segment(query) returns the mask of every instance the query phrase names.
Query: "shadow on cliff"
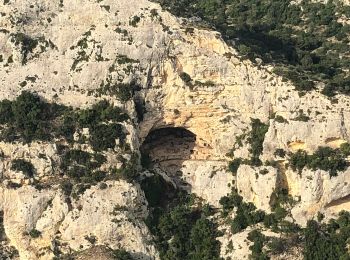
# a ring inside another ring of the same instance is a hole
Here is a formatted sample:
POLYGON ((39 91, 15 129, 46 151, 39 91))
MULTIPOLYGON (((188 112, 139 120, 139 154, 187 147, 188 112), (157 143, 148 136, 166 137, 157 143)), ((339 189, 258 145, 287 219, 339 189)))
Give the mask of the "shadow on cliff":
POLYGON ((190 160, 193 153, 196 142, 196 135, 187 129, 180 127, 165 127, 150 131, 143 143, 140 149, 142 157, 141 160, 143 167, 153 170, 158 173, 170 177, 177 187, 181 187, 189 191, 191 188, 189 184, 185 182, 181 178, 183 174, 182 170, 184 161, 190 160))

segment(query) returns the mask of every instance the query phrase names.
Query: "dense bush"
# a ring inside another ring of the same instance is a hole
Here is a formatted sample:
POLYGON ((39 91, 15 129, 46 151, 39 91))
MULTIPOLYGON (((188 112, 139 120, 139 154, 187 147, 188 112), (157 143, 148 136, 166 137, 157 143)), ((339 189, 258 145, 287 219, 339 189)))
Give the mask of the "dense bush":
POLYGON ((250 151, 252 154, 252 158, 254 158, 260 162, 259 157, 263 150, 263 144, 265 136, 268 130, 269 126, 263 123, 258 119, 252 119, 251 126, 252 128, 250 134, 248 138, 248 142, 250 143, 251 147, 250 151))
POLYGON ((103 85, 99 91, 102 94, 114 96, 120 100, 124 102, 131 100, 134 97, 135 91, 139 91, 141 88, 139 85, 134 82, 130 82, 132 83, 125 83, 109 84, 103 85))
POLYGON ((122 249, 116 249, 118 250, 113 250, 113 259, 118 260, 133 260, 133 258, 130 253, 129 254, 126 250, 122 249))
POLYGON ((129 118, 120 108, 114 107, 105 100, 101 101, 90 108, 82 110, 73 110, 70 108, 54 104, 47 103, 40 99, 40 97, 30 92, 23 91, 14 101, 4 100, 0 102, 0 124, 7 126, 1 132, 1 138, 7 141, 13 141, 20 140, 26 142, 31 142, 35 140, 42 140, 47 141, 51 140, 55 137, 64 137, 68 142, 73 142, 73 136, 76 131, 83 128, 89 128, 91 132, 90 144, 97 150, 104 150, 115 147, 115 143, 114 139, 119 139, 121 143, 124 141, 124 134, 121 127, 117 122, 123 122, 129 118))
POLYGON ((269 125, 263 123, 258 119, 251 119, 251 130, 236 137, 236 141, 235 142, 234 147, 228 155, 228 156, 232 156, 235 149, 243 146, 243 141, 246 140, 250 145, 249 151, 250 153, 250 159, 236 158, 230 162, 228 166, 230 171, 236 175, 238 169, 241 164, 251 165, 252 166, 258 166, 263 165, 259 157, 263 151, 263 143, 267 132, 269 128, 269 125))
POLYGON ((187 205, 180 205, 173 208, 167 213, 161 216, 159 220, 158 231, 157 235, 161 242, 160 253, 162 259, 194 259, 192 260, 201 259, 219 259, 220 243, 214 238, 218 235, 214 224, 206 218, 201 216, 200 212, 192 209, 187 205))
POLYGON ((262 210, 256 210, 256 207, 252 203, 248 203, 244 202, 242 197, 235 191, 233 190, 229 196, 225 196, 221 198, 219 202, 222 206, 222 214, 226 218, 231 210, 236 209, 236 213, 234 218, 231 223, 231 229, 232 233, 237 233, 245 229, 249 226, 262 222, 264 220, 265 214, 262 210))
POLYGON ((328 259, 332 260, 341 259, 349 259, 350 255, 347 248, 348 244, 348 240, 350 236, 350 213, 344 211, 339 214, 339 218, 336 220, 332 220, 327 224, 320 224, 313 220, 308 221, 307 226, 304 231, 305 238, 304 249, 304 258, 307 260, 311 259, 314 260, 328 259))
POLYGON ((116 122, 121 122, 125 121, 129 118, 126 114, 122 112, 120 108, 114 107, 109 104, 106 100, 103 100, 98 103, 87 109, 78 112, 74 115, 69 115, 65 118, 64 123, 63 130, 67 130, 71 138, 76 129, 83 128, 90 128, 90 137, 89 141, 93 148, 97 151, 107 150, 109 148, 115 148, 115 140, 118 139, 120 144, 124 144, 125 135, 123 131, 122 126, 116 122))
POLYGON ((234 161, 229 162, 229 166, 228 167, 230 172, 234 173, 232 174, 237 174, 238 169, 241 163, 242 163, 242 159, 241 158, 237 158, 233 160, 234 161))
POLYGON ((278 157, 284 158, 286 155, 286 151, 282 149, 276 149, 276 151, 274 153, 275 156, 280 156, 278 157))
POLYGON ((38 45, 39 43, 38 39, 34 39, 27 35, 23 33, 17 33, 15 34, 11 34, 12 38, 11 40, 15 45, 19 45, 21 48, 22 56, 23 54, 22 63, 23 65, 26 64, 28 56, 38 45))
POLYGON ((118 138, 120 143, 124 143, 125 135, 122 128, 120 124, 113 123, 111 124, 99 124, 95 126, 90 129, 90 142, 94 150, 99 151, 107 150, 109 148, 114 148, 116 144, 115 141, 118 138))
POLYGON ((236 207, 237 207, 242 204, 243 199, 237 192, 233 192, 229 195, 231 196, 225 196, 221 198, 219 202, 222 207, 222 213, 225 218, 230 212, 230 211, 236 207))
POLYGON ((259 230, 255 229, 248 234, 248 240, 254 243, 250 247, 252 259, 270 259, 270 256, 276 256, 288 252, 291 247, 302 248, 304 259, 309 260, 315 260, 332 259, 330 260, 346 259, 350 259, 350 254, 348 250, 348 245, 350 234, 350 212, 341 211, 337 219, 332 219, 327 223, 322 224, 314 220, 309 220, 305 228, 302 229, 294 224, 286 222, 286 223, 281 222, 282 229, 273 231, 281 233, 281 237, 269 237, 262 234, 259 230))
POLYGON ((249 247, 252 253, 251 256, 252 259, 257 259, 261 260, 268 259, 270 258, 263 252, 264 243, 266 242, 266 238, 261 232, 257 230, 252 230, 254 231, 249 232, 247 239, 254 243, 249 247))
POLYGON ((12 109, 12 102, 8 100, 4 99, 6 100, 1 101, 0 104, 0 124, 6 124, 10 122, 14 117, 12 109))
MULTIPOLYGON (((106 158, 102 155, 97 153, 93 154, 80 150, 76 150, 72 149, 65 152, 61 159, 61 163, 60 167, 62 171, 65 175, 69 177, 73 180, 80 182, 89 183, 94 183, 102 181, 105 177, 107 173, 97 170, 105 161, 106 163, 106 158)), ((62 187, 67 194, 70 193, 72 188, 70 183, 66 183, 62 187)))
POLYGON ((175 190, 171 184, 166 184, 162 177, 156 175, 146 179, 142 182, 141 187, 145 190, 146 198, 150 200, 151 214, 147 222, 148 225, 155 238, 161 259, 175 260, 190 259, 188 260, 207 259, 219 259, 220 247, 220 243, 215 239, 218 235, 217 227, 212 221, 207 219, 207 215, 213 212, 207 207, 203 207, 197 203, 194 204, 195 198, 182 191, 175 190))
POLYGON ((150 207, 154 207, 162 205, 166 202, 170 193, 174 193, 174 187, 170 184, 165 181, 160 175, 153 175, 155 176, 148 177, 141 181, 141 187, 145 194, 147 200, 150 207))
MULTIPOLYGON (((100 151, 115 147, 115 139, 119 139, 121 145, 124 143, 125 135, 119 122, 125 121, 129 119, 128 115, 122 112, 120 108, 114 107, 105 100, 100 101, 90 108, 82 110, 74 110, 71 108, 51 103, 47 103, 40 99, 40 97, 32 93, 24 91, 13 101, 6 100, 0 101, 0 124, 5 125, 0 135, 2 139, 9 142, 19 140, 25 142, 30 142, 37 140, 49 141, 55 138, 64 138, 69 142, 73 142, 73 136, 76 131, 85 128, 90 128, 90 139, 88 140, 95 150, 100 151)), ((80 142, 85 141, 81 138, 80 142)))
POLYGON ((41 232, 35 229, 33 229, 29 231, 29 235, 33 238, 37 238, 41 236, 41 232))
POLYGON ((349 67, 350 61, 348 54, 348 40, 350 25, 341 23, 339 17, 344 16, 349 18, 349 7, 342 5, 341 1, 327 1, 325 4, 309 0, 305 0, 293 5, 289 0, 268 0, 264 1, 242 0, 225 0, 221 1, 211 0, 155 0, 176 15, 188 17, 197 16, 202 18, 204 23, 214 27, 221 32, 224 38, 228 42, 234 41, 236 48, 244 58, 248 58, 254 62, 259 58, 265 63, 272 64, 277 68, 276 72, 294 82, 297 88, 302 91, 308 91, 314 88, 315 82, 324 82, 326 86, 322 93, 331 96, 339 92, 350 94, 350 80, 344 68, 349 67))
POLYGON ((48 140, 52 138, 53 126, 50 122, 65 111, 65 107, 55 104, 49 104, 42 101, 37 95, 24 91, 17 97, 17 99, 13 101, 4 100, 0 101, 0 111, 2 112, 0 116, 0 124, 6 124, 8 128, 1 132, 1 137, 6 141, 10 141, 21 140, 26 142, 30 142, 34 140, 48 140))
POLYGON ((122 166, 120 169, 116 170, 116 176, 129 182, 135 181, 138 178, 139 174, 139 168, 138 170, 139 164, 139 156, 135 153, 133 153, 129 161, 124 161, 122 166))
POLYGON ((108 101, 104 100, 101 101, 95 104, 90 108, 83 110, 79 111, 77 118, 78 122, 81 127, 85 127, 90 128, 102 122, 106 122, 110 121, 117 122, 121 122, 126 121, 129 117, 124 113, 123 113, 121 109, 117 107, 113 107, 108 101))
POLYGON ((131 20, 129 22, 130 25, 134 27, 137 27, 137 25, 141 20, 142 19, 138 16, 133 16, 131 20))
POLYGON ((180 78, 187 84, 189 84, 192 80, 190 76, 190 75, 185 72, 181 72, 183 73, 180 73, 180 78))
POLYGON ((26 177, 31 178, 33 177, 35 173, 35 169, 32 163, 27 161, 23 159, 16 159, 12 161, 11 170, 17 171, 21 171, 26 177))
POLYGON ((216 227, 214 223, 202 216, 195 224, 192 228, 190 234, 191 250, 189 254, 189 258, 194 260, 199 259, 219 259, 220 249, 220 243, 215 238, 218 233, 216 230, 216 227))
POLYGON ((295 153, 291 154, 289 159, 289 163, 293 170, 298 170, 300 173, 304 167, 307 167, 314 170, 318 169, 323 170, 329 172, 331 176, 336 176, 338 173, 338 171, 343 171, 349 166, 346 158, 348 155, 349 150, 348 149, 348 145, 344 144, 341 149, 333 149, 329 147, 319 147, 313 154, 309 155, 305 151, 299 150, 295 153))
POLYGON ((273 231, 281 233, 281 237, 265 237, 260 231, 256 230, 253 231, 248 234, 248 239, 254 243, 250 248, 253 259, 269 259, 266 257, 273 255, 278 255, 286 252, 293 247, 302 248, 303 250, 304 259, 308 260, 315 259, 317 260, 330 259, 334 260, 339 259, 350 259, 350 254, 348 250, 348 245, 350 234, 350 212, 341 211, 337 219, 332 219, 327 223, 320 223, 314 220, 309 220, 305 228, 302 229, 295 224, 283 221, 280 224, 281 228, 273 231), (269 249, 266 253, 266 245, 269 249))

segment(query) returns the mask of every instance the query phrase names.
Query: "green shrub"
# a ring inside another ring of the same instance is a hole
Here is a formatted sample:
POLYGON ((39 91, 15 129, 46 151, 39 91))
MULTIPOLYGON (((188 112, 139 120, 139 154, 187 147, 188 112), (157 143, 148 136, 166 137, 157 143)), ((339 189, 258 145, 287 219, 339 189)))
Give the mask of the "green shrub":
POLYGON ((156 244, 161 259, 205 259, 220 260, 220 243, 216 239, 219 235, 217 228, 213 221, 207 218, 208 214, 212 214, 213 210, 208 210, 207 206, 201 206, 201 201, 181 190, 175 190, 171 183, 167 183, 159 176, 155 176, 148 178, 141 182, 141 186, 144 190, 147 198, 150 202, 150 216, 146 222, 155 239, 156 244))
POLYGON ((234 173, 232 174, 237 174, 238 169, 240 165, 242 162, 243 161, 239 158, 234 159, 233 161, 229 162, 229 166, 228 167, 230 172, 234 173))
POLYGON ((118 250, 113 250, 113 259, 118 260, 131 260, 135 259, 131 256, 131 254, 126 251, 127 250, 121 249, 116 249, 118 250))
POLYGON ((272 254, 277 255, 284 253, 287 249, 287 245, 285 240, 277 238, 272 238, 268 244, 268 246, 272 254))
POLYGON ((18 171, 20 171, 29 178, 30 178, 34 177, 35 171, 35 169, 32 163, 27 161, 23 159, 16 159, 12 161, 11 170, 18 171))
POLYGON ((203 217, 196 221, 196 222, 191 229, 190 236, 190 241, 192 245, 191 251, 189 253, 189 259, 219 259, 220 251, 220 242, 215 238, 215 234, 217 234, 216 227, 213 222, 203 217))
POLYGON ((37 47, 39 42, 38 39, 34 39, 27 35, 23 33, 17 33, 15 34, 11 34, 12 38, 12 42, 21 47, 21 51, 23 55, 22 63, 23 65, 26 64, 28 55, 37 47))
POLYGON ((161 259, 208 259, 219 260, 220 244, 215 238, 218 234, 215 225, 209 220, 201 217, 197 212, 192 210, 187 205, 179 205, 174 208, 168 213, 162 216, 159 221, 159 237, 163 241, 160 253, 161 259))
MULTIPOLYGON (((67 150, 62 157, 60 167, 63 173, 74 181, 86 183, 96 183, 101 181, 105 179, 107 173, 97 170, 104 162, 106 162, 106 158, 102 155, 97 153, 93 154, 80 150, 67 150)), ((70 190, 69 195, 72 187, 70 183, 66 183, 67 187, 64 186, 61 188, 66 189, 66 188, 70 190)))
MULTIPOLYGON (((37 140, 50 141, 54 138, 64 138, 70 143, 74 142, 73 136, 76 131, 85 128, 90 128, 90 143, 94 149, 98 151, 114 148, 115 144, 114 139, 119 139, 122 146, 124 143, 125 135, 120 124, 116 122, 123 122, 129 119, 128 115, 119 108, 113 106, 105 100, 103 100, 95 104, 90 108, 82 110, 74 110, 71 108, 55 104, 46 103, 38 96, 29 92, 23 91, 14 101, 4 100, 0 102, 0 124, 5 125, 0 135, 3 140, 10 142, 20 140, 26 142, 31 142, 37 140)), ((79 142, 85 142, 84 137, 81 137, 79 142)))
POLYGON ((190 75, 185 72, 181 72, 183 73, 180 73, 180 78, 187 84, 189 84, 192 80, 190 75))
POLYGON ((65 107, 55 104, 49 104, 44 102, 36 95, 27 91, 23 91, 17 98, 16 100, 12 101, 4 100, 0 102, 0 112, 2 112, 0 118, 0 124, 5 124, 9 127, 3 131, 1 135, 5 141, 14 141, 20 139, 26 142, 30 142, 34 140, 48 140, 52 139, 53 125, 52 120, 61 115, 66 109, 65 107))
POLYGON ((302 150, 299 150, 295 153, 291 154, 289 161, 289 164, 294 171, 298 170, 300 173, 307 164, 308 162, 308 156, 306 152, 302 150))
POLYGON ((244 202, 242 197, 237 192, 233 190, 229 196, 225 196, 221 198, 219 202, 222 206, 222 216, 227 217, 230 212, 236 207, 236 214, 234 218, 231 223, 231 229, 232 233, 236 233, 240 232, 248 227, 248 226, 262 222, 264 220, 265 214, 263 211, 257 210, 255 206, 251 203, 244 202))
POLYGON ((275 215, 276 214, 269 214, 265 215, 263 222, 264 224, 264 226, 269 228, 274 227, 276 228, 278 223, 278 221, 275 215))
POLYGON ((299 121, 308 122, 310 119, 310 117, 304 114, 303 110, 301 110, 300 109, 299 114, 295 119, 294 117, 294 120, 299 121))
POLYGON ((249 225, 247 221, 247 219, 244 214, 244 212, 239 210, 239 212, 238 210, 235 217, 232 221, 231 226, 231 232, 234 234, 238 233, 242 231, 248 227, 249 225))
POLYGON ((259 156, 260 156, 263 150, 263 143, 265 138, 265 134, 266 134, 269 128, 269 126, 263 123, 258 119, 252 119, 251 122, 251 126, 252 128, 250 133, 248 139, 247 139, 251 146, 250 151, 252 155, 252 159, 251 160, 253 165, 261 165, 261 161, 259 160, 259 156))
POLYGON ((293 170, 298 170, 300 173, 304 167, 307 167, 314 170, 318 169, 323 170, 329 172, 331 176, 336 176, 338 173, 338 171, 344 171, 348 166, 348 162, 346 161, 347 153, 347 145, 343 145, 343 149, 333 149, 329 147, 319 147, 312 155, 308 155, 305 151, 299 150, 297 152, 290 155, 289 163, 293 170))
POLYGON ((162 205, 168 199, 167 195, 174 192, 174 189, 171 184, 167 183, 160 175, 153 175, 155 176, 148 177, 141 181, 141 187, 145 194, 145 196, 148 202, 150 207, 154 207, 162 205))
POLYGON ((66 196, 70 196, 70 195, 72 191, 73 187, 72 183, 68 180, 64 180, 60 185, 60 187, 64 195, 65 194, 66 196))
POLYGON ((286 151, 282 149, 276 149, 276 151, 274 153, 275 156, 280 156, 278 157, 284 158, 286 155, 286 151))
POLYGON ((139 176, 139 171, 138 167, 139 163, 139 156, 136 154, 132 154, 132 155, 129 161, 124 163, 121 169, 117 170, 117 177, 119 177, 129 182, 135 181, 139 176))
POLYGON ((106 150, 110 148, 112 149, 114 148, 116 144, 115 139, 119 139, 120 143, 124 143, 125 135, 123 131, 122 126, 119 124, 114 123, 110 124, 99 124, 95 126, 90 129, 90 142, 94 150, 99 151, 106 150))
POLYGON ((346 228, 339 228, 338 223, 334 222, 330 222, 326 227, 322 226, 313 220, 309 220, 306 227, 304 231, 305 238, 304 251, 304 258, 308 260, 311 259, 347 259, 350 257, 349 253, 347 249, 347 242, 349 235, 350 226, 348 224, 346 228))
POLYGON ((348 156, 350 156, 350 144, 348 143, 344 143, 340 145, 340 150, 341 154, 342 154, 347 157, 348 156))
POLYGON ((126 83, 108 84, 106 85, 101 87, 100 92, 106 95, 109 95, 114 96, 120 100, 124 102, 131 100, 133 98, 135 91, 136 91, 140 90, 140 86, 134 82, 130 82, 132 83, 126 83))
POLYGON ((70 150, 65 153, 63 158, 61 167, 67 168, 65 166, 70 164, 73 162, 84 166, 88 164, 92 157, 91 154, 85 151, 73 149, 74 150, 70 150))
POLYGON ((263 251, 264 243, 266 242, 266 238, 261 232, 257 230, 254 230, 250 232, 249 231, 247 239, 254 243, 248 248, 250 249, 252 253, 251 258, 254 259, 262 259, 260 260, 267 259, 265 260, 269 259, 265 253, 263 251))
POLYGON ((129 23, 131 26, 136 27, 137 27, 137 25, 141 20, 142 19, 138 16, 133 16, 129 23))
POLYGON ((29 235, 33 238, 37 238, 41 236, 41 232, 35 229, 33 229, 29 231, 29 235))
POLYGON ((274 118, 276 122, 281 123, 288 123, 288 121, 281 116, 280 115, 276 115, 278 116, 274 116, 276 117, 274 118))
POLYGON ((8 100, 3 100, 1 101, 0 102, 0 124, 6 124, 14 120, 14 117, 12 109, 12 102, 8 100))
POLYGON ((225 196, 220 199, 219 202, 222 207, 222 212, 224 217, 226 217, 232 209, 241 205, 243 198, 235 192, 232 192, 229 196, 225 196))
POLYGON ((90 108, 83 110, 82 110, 78 113, 78 117, 77 119, 80 127, 86 127, 91 128, 96 125, 102 122, 106 122, 110 121, 117 122, 121 122, 126 121, 129 117, 124 113, 123 113, 121 109, 117 107, 113 107, 108 101, 104 100, 101 101, 95 104, 90 108))

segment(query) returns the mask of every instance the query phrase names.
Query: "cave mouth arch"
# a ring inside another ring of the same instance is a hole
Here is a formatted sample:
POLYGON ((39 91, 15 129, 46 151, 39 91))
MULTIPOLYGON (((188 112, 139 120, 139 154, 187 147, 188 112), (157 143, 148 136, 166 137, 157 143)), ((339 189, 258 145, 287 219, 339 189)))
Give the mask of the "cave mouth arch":
POLYGON ((140 149, 142 156, 147 163, 143 163, 150 167, 158 167, 171 175, 178 174, 181 169, 182 163, 187 160, 190 160, 194 151, 197 137, 194 133, 182 127, 165 127, 152 130, 149 132, 141 146, 140 149))

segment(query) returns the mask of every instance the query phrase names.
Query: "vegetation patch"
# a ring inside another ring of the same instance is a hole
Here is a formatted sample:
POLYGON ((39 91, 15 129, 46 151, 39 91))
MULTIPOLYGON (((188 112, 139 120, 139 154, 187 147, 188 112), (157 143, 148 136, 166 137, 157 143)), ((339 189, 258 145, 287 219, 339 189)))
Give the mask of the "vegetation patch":
POLYGON ((128 252, 124 249, 116 249, 118 250, 113 250, 113 259, 118 260, 134 260, 134 259, 129 252, 128 252))
POLYGON ((281 237, 273 237, 265 236, 259 229, 255 229, 248 234, 248 240, 254 243, 250 247, 252 259, 270 259, 270 257, 288 253, 289 250, 294 247, 302 249, 304 259, 348 259, 350 256, 348 249, 347 250, 350 225, 350 212, 341 211, 337 219, 331 219, 328 223, 324 223, 314 220, 309 220, 305 228, 302 229, 298 227, 287 231, 280 231, 281 237))
POLYGON ((251 156, 249 159, 235 158, 233 161, 229 162, 229 169, 232 173, 236 174, 238 169, 241 164, 244 164, 254 166, 259 166, 263 164, 259 158, 263 150, 263 143, 267 132, 269 128, 269 125, 263 123, 258 119, 251 119, 251 131, 242 134, 236 137, 236 141, 234 147, 228 155, 232 157, 235 149, 243 146, 244 141, 250 144, 249 153, 250 151, 251 156))
POLYGON ((99 94, 113 96, 124 102, 126 102, 132 99, 135 93, 135 91, 139 91, 141 89, 139 85, 134 82, 128 83, 117 83, 113 84, 109 81, 108 80, 107 84, 102 84, 100 89, 98 91, 99 94))
POLYGON ((54 128, 53 120, 57 117, 63 114, 63 112, 68 108, 55 104, 50 104, 43 101, 36 95, 26 91, 24 91, 14 101, 4 100, 0 101, 0 124, 8 126, 1 133, 1 138, 6 141, 9 142, 17 140, 21 140, 25 142, 30 142, 34 140, 49 140, 53 137, 52 132, 54 132, 53 126, 54 128))
POLYGON ((16 159, 12 161, 11 170, 18 171, 22 172, 26 177, 30 178, 34 177, 35 171, 35 169, 32 163, 23 159, 16 159))
POLYGON ((233 234, 238 233, 245 229, 249 226, 262 222, 264 220, 265 214, 263 211, 257 209, 252 203, 248 203, 244 202, 242 197, 234 190, 229 196, 225 196, 221 198, 219 202, 222 206, 222 213, 223 217, 227 217, 229 213, 234 209, 236 210, 235 216, 231 221, 231 230, 233 234))
POLYGON ((129 24, 130 25, 134 27, 137 27, 137 25, 141 20, 142 19, 138 16, 134 16, 130 19, 129 24))
POLYGON ((306 167, 313 170, 321 170, 328 171, 331 177, 337 176, 339 171, 344 171, 349 165, 349 164, 346 158, 350 155, 349 148, 350 144, 346 143, 341 145, 340 149, 333 149, 329 147, 319 147, 313 154, 309 155, 304 150, 299 150, 295 153, 290 154, 289 163, 292 169, 300 173, 306 167))
MULTIPOLYGON (((80 150, 67 150, 62 157, 60 168, 64 174, 77 182, 82 183, 96 183, 102 181, 106 176, 106 172, 99 171, 98 169, 102 164, 106 162, 106 158, 102 155, 98 153, 93 154, 80 150)), ((71 190, 71 186, 69 184, 65 184, 63 187, 67 194, 70 194, 71 190)))
POLYGON ((22 65, 24 65, 28 62, 28 58, 30 54, 31 54, 35 53, 34 57, 36 57, 41 53, 45 52, 47 48, 52 48, 53 50, 56 46, 49 40, 47 40, 43 37, 33 38, 30 36, 23 33, 17 33, 13 34, 10 34, 11 40, 11 42, 20 47, 21 48, 22 60, 22 65))
POLYGON ((232 0, 219 1, 213 0, 156 0, 166 9, 178 16, 187 17, 198 16, 205 22, 198 26, 208 26, 213 27, 221 33, 225 40, 229 43, 234 41, 236 48, 243 58, 249 59, 254 62, 261 61, 266 64, 273 64, 276 73, 292 81, 299 91, 309 91, 315 88, 316 83, 321 82, 325 84, 323 91, 325 95, 332 96, 338 93, 350 94, 350 75, 346 69, 350 64, 349 48, 348 48, 350 25, 340 21, 344 19, 350 19, 350 7, 345 5, 340 1, 315 2, 310 0, 304 0, 297 4, 287 0, 272 0, 260 1, 244 0, 240 1, 232 0))
POLYGON ((80 142, 87 142, 97 151, 107 150, 116 146, 115 140, 119 139, 120 145, 124 145, 125 135, 120 123, 129 119, 128 115, 123 112, 120 108, 114 107, 105 100, 100 101, 90 108, 82 110, 74 110, 71 108, 52 103, 47 103, 38 96, 32 93, 24 91, 14 101, 4 100, 0 101, 0 124, 4 126, 1 131, 0 136, 5 142, 20 141, 27 143, 37 140, 44 141, 49 141, 62 138, 69 142, 74 142, 73 134, 85 128, 89 128, 90 132, 90 137, 86 141, 82 136, 80 142))
POLYGON ((143 181, 142 186, 145 192, 146 196, 151 202, 151 214, 147 222, 150 229, 155 237, 155 241, 160 254, 161 259, 216 259, 220 259, 220 243, 215 239, 219 234, 217 230, 216 224, 207 217, 212 213, 209 206, 202 205, 197 199, 181 191, 175 190, 170 184, 164 185, 164 180, 159 176, 156 175, 143 181), (157 191, 162 191, 162 193, 157 193, 157 191))

